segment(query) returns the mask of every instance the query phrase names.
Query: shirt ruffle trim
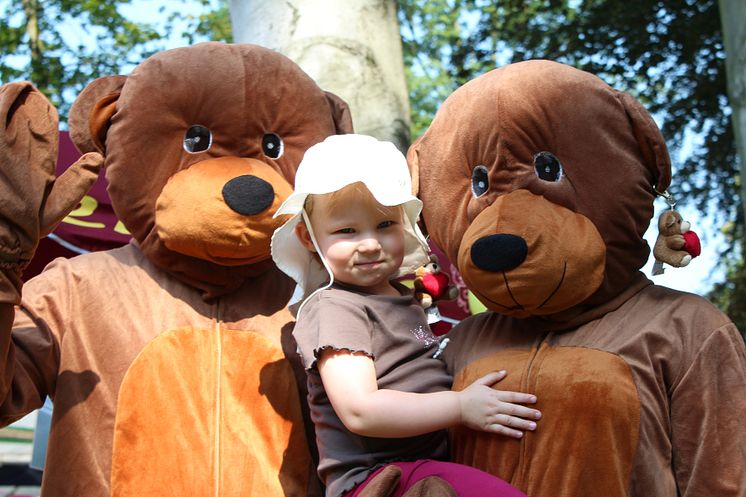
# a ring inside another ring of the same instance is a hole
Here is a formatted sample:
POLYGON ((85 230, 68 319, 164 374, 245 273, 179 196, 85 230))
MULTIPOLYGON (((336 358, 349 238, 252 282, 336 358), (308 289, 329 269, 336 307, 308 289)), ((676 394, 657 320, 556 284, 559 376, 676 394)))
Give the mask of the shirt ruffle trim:
POLYGON ((359 349, 353 349, 346 347, 336 347, 332 345, 325 345, 314 349, 314 359, 309 366, 306 367, 306 370, 314 369, 317 365, 318 359, 322 352, 329 350, 336 352, 340 352, 344 351, 348 352, 352 354, 359 353, 363 354, 368 357, 372 360, 375 360, 375 356, 368 351, 359 349))

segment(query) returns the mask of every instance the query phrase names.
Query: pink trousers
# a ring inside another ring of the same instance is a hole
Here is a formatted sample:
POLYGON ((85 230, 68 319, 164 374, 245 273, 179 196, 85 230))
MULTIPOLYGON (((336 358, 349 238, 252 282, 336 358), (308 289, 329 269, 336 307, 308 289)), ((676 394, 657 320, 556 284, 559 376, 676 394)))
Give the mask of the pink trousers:
MULTIPOLYGON (((454 463, 431 460, 420 460, 412 462, 396 462, 390 464, 400 467, 402 474, 398 486, 391 497, 400 497, 417 482, 429 476, 436 476, 448 482, 459 497, 527 497, 524 493, 502 480, 490 474, 468 466, 454 463)), ((365 487, 384 467, 373 472, 368 478, 354 489, 347 493, 342 497, 356 497, 365 487)))

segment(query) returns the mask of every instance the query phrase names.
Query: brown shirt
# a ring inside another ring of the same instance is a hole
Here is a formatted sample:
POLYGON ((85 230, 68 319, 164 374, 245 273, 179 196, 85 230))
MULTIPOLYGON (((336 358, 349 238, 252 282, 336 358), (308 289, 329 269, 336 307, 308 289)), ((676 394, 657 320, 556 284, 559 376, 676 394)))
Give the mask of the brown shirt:
POLYGON ((442 361, 432 357, 437 348, 438 339, 430 330, 423 310, 405 287, 400 288, 407 295, 395 296, 369 295, 338 285, 311 296, 303 306, 293 333, 307 372, 310 410, 315 427, 320 460, 318 471, 330 497, 336 497, 360 483, 377 467, 387 462, 434 458, 438 459, 446 457, 446 431, 440 431, 409 438, 376 438, 360 436, 350 432, 336 415, 325 392, 316 365, 319 352, 328 349, 362 352, 374 359, 378 388, 423 393, 448 390, 452 381, 442 361))

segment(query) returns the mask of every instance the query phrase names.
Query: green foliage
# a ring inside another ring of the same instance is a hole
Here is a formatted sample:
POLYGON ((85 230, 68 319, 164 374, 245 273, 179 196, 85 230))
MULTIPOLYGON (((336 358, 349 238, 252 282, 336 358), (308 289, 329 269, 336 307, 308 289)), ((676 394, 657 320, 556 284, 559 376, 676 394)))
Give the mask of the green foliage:
POLYGON ((186 44, 209 39, 230 41, 227 0, 213 2, 201 0, 203 14, 183 14, 182 9, 187 5, 193 6, 196 2, 184 0, 168 3, 170 10, 165 22, 160 24, 135 19, 156 17, 147 11, 153 7, 144 1, 62 0, 1 0, 0 8, 0 83, 24 79, 32 81, 52 102, 58 109, 63 123, 73 99, 90 81, 98 77, 128 72, 131 68, 152 54, 165 48, 168 38, 172 39, 177 26, 182 28, 181 37, 186 44))
POLYGON ((447 0, 410 0, 398 2, 406 75, 408 82, 412 112, 411 137, 416 138, 426 129, 440 104, 454 90, 474 77, 495 67, 496 37, 481 38, 483 33, 474 26, 474 20, 485 13, 476 8, 475 2, 467 2, 447 0))
POLYGON ((402 0, 398 3, 413 112, 412 137, 418 137, 425 129, 439 103, 456 88, 469 80, 502 64, 535 58, 546 58, 566 63, 598 75, 609 83, 634 95, 662 122, 661 127, 675 157, 683 150, 683 161, 676 164, 676 179, 671 191, 678 199, 695 203, 700 210, 707 211, 720 219, 734 219, 741 210, 737 186, 738 166, 726 90, 725 59, 717 0, 503 0, 496 2, 481 0, 402 0), (697 136, 700 144, 689 151, 682 149, 686 137, 697 136))
MULTIPOLYGON (((221 0, 217 2, 209 0, 190 1, 202 5, 203 12, 198 15, 189 15, 185 16, 180 12, 171 13, 166 24, 170 35, 176 25, 181 20, 187 23, 180 32, 180 36, 190 45, 204 40, 223 41, 229 43, 233 41, 232 30, 228 5, 228 0, 221 0)), ((184 2, 188 0, 180 0, 184 2)))

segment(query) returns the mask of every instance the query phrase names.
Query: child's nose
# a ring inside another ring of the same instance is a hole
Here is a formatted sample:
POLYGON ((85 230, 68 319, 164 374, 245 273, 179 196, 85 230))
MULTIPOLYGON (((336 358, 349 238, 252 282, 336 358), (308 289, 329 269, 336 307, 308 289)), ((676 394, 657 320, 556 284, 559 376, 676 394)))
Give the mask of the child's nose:
POLYGON ((379 242, 376 238, 372 237, 368 237, 361 240, 359 244, 359 251, 375 251, 380 250, 381 246, 379 242))

